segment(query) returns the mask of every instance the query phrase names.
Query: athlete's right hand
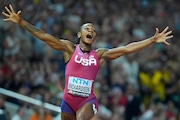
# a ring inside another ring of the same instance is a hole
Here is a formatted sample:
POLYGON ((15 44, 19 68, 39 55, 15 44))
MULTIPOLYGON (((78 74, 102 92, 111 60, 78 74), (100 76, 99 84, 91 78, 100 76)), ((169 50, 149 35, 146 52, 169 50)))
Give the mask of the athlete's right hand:
POLYGON ((21 20, 21 11, 19 11, 16 13, 13 8, 11 4, 10 3, 9 8, 6 6, 5 5, 5 9, 7 13, 3 12, 2 13, 6 18, 2 20, 6 21, 9 21, 19 24, 21 20))

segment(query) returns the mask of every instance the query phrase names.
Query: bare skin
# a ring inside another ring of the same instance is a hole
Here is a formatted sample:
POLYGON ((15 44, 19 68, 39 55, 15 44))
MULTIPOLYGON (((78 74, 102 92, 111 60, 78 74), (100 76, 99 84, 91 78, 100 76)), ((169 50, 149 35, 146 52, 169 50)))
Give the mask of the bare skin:
MULTIPOLYGON (((19 25, 26 30, 35 37, 44 42, 48 44, 53 49, 61 51, 63 54, 65 62, 68 62, 72 55, 75 49, 75 47, 74 43, 70 42, 71 41, 61 39, 61 40, 51 35, 46 33, 42 30, 37 28, 21 18, 21 11, 15 12, 12 6, 10 4, 9 7, 5 7, 6 13, 4 12, 1 13, 6 17, 3 21, 9 21, 15 23, 19 25)), ((169 45, 170 44, 166 41, 169 39, 173 38, 172 31, 168 31, 169 27, 167 27, 161 32, 160 33, 158 28, 157 28, 154 36, 138 42, 134 42, 127 45, 111 49, 101 48, 96 50, 97 55, 99 59, 101 65, 107 60, 112 60, 120 57, 124 55, 136 52, 141 50, 153 44, 154 43, 163 43, 167 45, 169 45)), ((80 37, 80 47, 82 50, 89 51, 91 50, 91 46, 93 43, 96 37, 96 33, 94 25, 91 23, 87 23, 81 26, 81 28, 80 33, 79 31, 77 35, 79 39, 80 37)), ((61 113, 62 120, 90 120, 94 115, 93 109, 93 105, 90 103, 85 103, 76 113, 76 115, 65 113, 61 113)))

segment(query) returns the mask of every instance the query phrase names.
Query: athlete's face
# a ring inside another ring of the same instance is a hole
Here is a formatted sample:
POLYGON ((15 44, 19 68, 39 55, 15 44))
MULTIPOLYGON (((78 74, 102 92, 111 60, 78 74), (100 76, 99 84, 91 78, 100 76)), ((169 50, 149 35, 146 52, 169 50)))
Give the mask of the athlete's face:
POLYGON ((84 24, 81 28, 81 30, 78 34, 79 39, 80 37, 81 42, 85 43, 86 44, 92 44, 96 37, 96 31, 94 25, 90 23, 88 23, 84 24))

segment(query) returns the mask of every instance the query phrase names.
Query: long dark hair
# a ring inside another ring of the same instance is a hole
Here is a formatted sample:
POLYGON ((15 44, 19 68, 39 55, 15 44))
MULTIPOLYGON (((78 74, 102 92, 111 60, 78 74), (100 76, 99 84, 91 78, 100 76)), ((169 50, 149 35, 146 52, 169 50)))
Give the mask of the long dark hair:
POLYGON ((77 38, 71 42, 75 43, 73 44, 79 44, 80 42, 80 38, 77 38))
MULTIPOLYGON (((80 42, 80 38, 77 38, 71 42, 75 43, 73 44, 79 44, 80 42)), ((80 26, 80 33, 82 30, 82 28, 84 24, 80 26)), ((86 24, 87 24, 87 23, 86 22, 86 24)))

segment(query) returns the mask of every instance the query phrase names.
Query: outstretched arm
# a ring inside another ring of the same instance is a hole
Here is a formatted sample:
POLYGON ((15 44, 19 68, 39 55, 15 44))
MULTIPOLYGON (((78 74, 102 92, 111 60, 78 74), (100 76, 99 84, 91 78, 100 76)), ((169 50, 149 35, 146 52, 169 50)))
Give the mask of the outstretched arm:
POLYGON ((100 59, 101 61, 108 60, 112 60, 117 58, 123 55, 139 51, 139 50, 143 50, 142 49, 147 47, 154 43, 165 43, 166 45, 170 45, 169 44, 166 40, 171 38, 174 36, 170 34, 172 33, 172 31, 168 31, 169 27, 167 27, 161 32, 160 33, 158 28, 156 28, 156 32, 154 36, 150 38, 137 42, 134 42, 129 44, 125 46, 115 48, 107 50, 97 50, 100 52, 96 52, 100 54, 100 59))
POLYGON ((37 28, 23 19, 21 17, 21 11, 19 11, 16 13, 11 5, 10 4, 8 9, 8 7, 5 7, 5 9, 7 13, 3 12, 1 13, 7 18, 3 20, 6 21, 10 21, 19 25, 26 30, 32 35, 41 40, 45 42, 51 47, 54 49, 62 51, 68 51, 67 48, 68 48, 67 45, 73 46, 74 45, 70 42, 65 40, 60 40, 53 36, 44 32, 44 31, 38 28, 37 28))

